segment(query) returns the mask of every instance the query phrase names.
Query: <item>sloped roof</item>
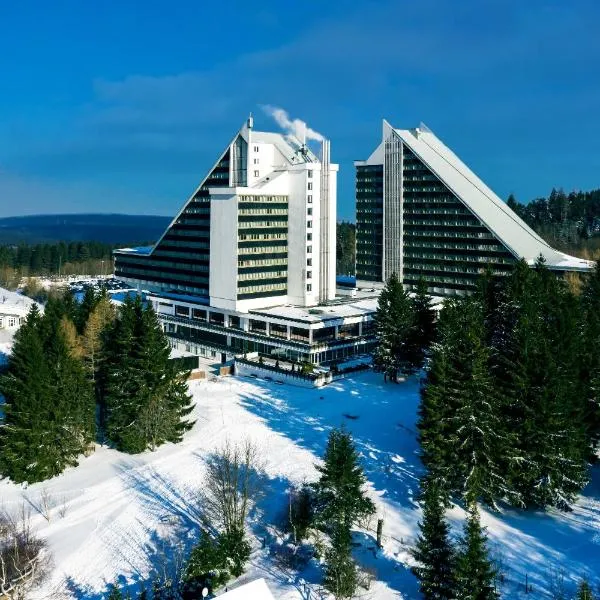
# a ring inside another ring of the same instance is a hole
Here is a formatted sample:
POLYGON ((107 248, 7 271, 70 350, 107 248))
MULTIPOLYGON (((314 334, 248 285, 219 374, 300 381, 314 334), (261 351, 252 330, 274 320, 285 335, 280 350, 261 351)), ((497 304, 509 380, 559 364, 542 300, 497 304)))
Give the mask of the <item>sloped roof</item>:
MULTIPOLYGON (((550 246, 517 215, 463 162, 427 128, 423 126, 410 130, 394 129, 384 120, 384 140, 390 135, 397 135, 430 170, 482 221, 515 256, 525 259, 529 264, 533 264, 541 254, 544 258, 548 267, 556 269, 588 271, 593 268, 594 263, 559 252, 550 246)), ((377 149, 368 161, 371 162, 377 155, 377 149)))
POLYGON ((219 596, 220 599, 229 600, 275 600, 274 596, 271 593, 264 579, 260 578, 249 583, 241 586, 225 593, 219 596))

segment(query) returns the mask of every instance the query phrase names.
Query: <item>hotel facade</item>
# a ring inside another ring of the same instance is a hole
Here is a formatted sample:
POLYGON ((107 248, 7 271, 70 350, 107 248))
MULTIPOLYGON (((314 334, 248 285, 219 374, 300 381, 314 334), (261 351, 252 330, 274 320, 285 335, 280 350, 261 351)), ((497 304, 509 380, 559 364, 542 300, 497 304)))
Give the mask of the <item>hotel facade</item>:
POLYGON ((425 125, 409 130, 398 130, 384 120, 382 141, 366 161, 355 161, 356 173, 356 276, 359 287, 382 285, 395 272, 407 288, 412 289, 422 277, 427 283, 430 294, 442 296, 466 294, 475 290, 478 278, 489 266, 495 274, 507 274, 516 261, 524 259, 532 266, 541 254, 550 269, 557 272, 586 272, 593 268, 593 263, 564 254, 552 248, 527 225, 446 146, 425 125))
POLYGON ((154 247, 122 249, 115 252, 115 276, 146 292, 175 347, 226 361, 240 353, 254 352, 279 358, 316 363, 331 363, 368 351, 373 343, 372 316, 376 300, 367 298, 356 300, 336 298, 336 206, 338 165, 330 163, 329 141, 321 139, 319 157, 302 141, 291 135, 255 131, 250 117, 220 155, 216 162, 154 247))

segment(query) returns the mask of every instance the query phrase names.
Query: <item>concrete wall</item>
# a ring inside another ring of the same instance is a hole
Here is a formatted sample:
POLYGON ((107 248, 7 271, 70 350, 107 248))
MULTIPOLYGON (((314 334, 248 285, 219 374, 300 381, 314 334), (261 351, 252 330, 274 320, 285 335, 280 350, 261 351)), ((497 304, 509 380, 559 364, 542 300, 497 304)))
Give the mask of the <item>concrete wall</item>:
POLYGON ((213 307, 235 310, 237 298, 237 249, 238 199, 234 188, 224 195, 211 195, 211 216, 210 269, 209 281, 210 303, 213 307))

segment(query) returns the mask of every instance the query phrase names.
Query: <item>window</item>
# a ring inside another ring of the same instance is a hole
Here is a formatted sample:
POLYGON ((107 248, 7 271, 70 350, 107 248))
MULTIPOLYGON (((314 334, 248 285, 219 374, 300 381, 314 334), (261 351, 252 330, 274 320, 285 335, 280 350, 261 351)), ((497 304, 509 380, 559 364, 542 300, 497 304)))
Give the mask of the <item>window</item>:
POLYGON ((312 246, 308 245, 310 246, 307 246, 307 253, 310 253, 308 254, 312 253, 312 246))
POLYGON ((308 232, 310 233, 307 233, 307 241, 312 241, 312 233, 308 232))
POLYGON ((307 228, 312 228, 312 220, 308 220, 307 223, 307 228))
POLYGON ((311 204, 313 200, 312 199, 312 195, 308 195, 307 198, 307 203, 311 204))
POLYGON ((254 165, 259 164, 259 160, 258 158, 254 158, 254 164, 256 164, 254 165))
POLYGON ((256 170, 254 172, 254 177, 259 177, 259 172, 260 171, 256 170))
POLYGON ((312 290, 312 286, 311 284, 307 284, 306 288, 307 292, 311 292, 312 290))
POLYGON ((312 186, 312 182, 308 182, 308 190, 312 190, 313 189, 312 186))
POLYGON ((254 151, 257 152, 259 151, 259 146, 254 145, 256 146, 254 146, 254 151))
POLYGON ((308 170, 308 178, 312 178, 313 176, 313 172, 312 170, 308 170))
POLYGON ((312 266, 312 258, 307 258, 307 266, 312 266))
POLYGON ((307 271, 306 275, 307 279, 312 279, 312 273, 311 271, 307 271))

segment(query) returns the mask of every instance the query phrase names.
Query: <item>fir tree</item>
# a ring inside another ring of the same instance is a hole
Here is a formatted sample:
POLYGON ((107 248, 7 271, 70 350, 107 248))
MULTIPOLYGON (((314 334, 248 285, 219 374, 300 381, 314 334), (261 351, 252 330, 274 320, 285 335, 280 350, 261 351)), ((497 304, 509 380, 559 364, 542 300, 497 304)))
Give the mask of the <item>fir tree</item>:
POLYGON ((578 587, 576 599, 579 600, 594 600, 594 595, 591 587, 587 580, 583 579, 580 583, 578 587))
POLYGON ((476 502, 471 502, 465 524, 464 534, 459 543, 456 561, 456 597, 462 600, 497 600, 499 596, 495 589, 495 581, 496 573, 489 559, 485 532, 481 527, 476 502))
POLYGON ((107 600, 123 600, 123 595, 119 587, 115 584, 111 584, 108 591, 107 600))
POLYGON ((580 379, 585 384, 584 391, 586 402, 585 413, 584 417, 591 450, 590 455, 594 459, 600 440, 600 263, 596 263, 593 273, 589 275, 581 294, 581 304, 582 308, 581 323, 582 342, 581 346, 580 379))
POLYGON ((506 331, 495 375, 499 387, 507 399, 509 409, 505 414, 505 422, 517 435, 516 452, 523 460, 508 466, 507 472, 513 488, 519 493, 525 505, 542 507, 551 506, 567 508, 587 481, 585 428, 583 421, 583 406, 578 376, 577 306, 567 288, 539 261, 534 270, 517 267, 508 283, 506 307, 514 313, 507 320, 511 327, 506 331))
POLYGON ((75 322, 77 329, 80 334, 84 332, 86 324, 90 315, 96 306, 99 299, 99 297, 96 293, 93 287, 90 286, 85 289, 84 295, 75 313, 75 322))
POLYGON ((421 277, 418 282, 412 298, 412 302, 415 319, 414 335, 415 337, 414 344, 417 354, 417 358, 420 362, 422 367, 424 355, 434 341, 436 333, 436 312, 432 305, 432 299, 428 292, 427 282, 421 277))
POLYGON ((490 376, 482 310, 478 302, 471 298, 446 301, 440 321, 440 346, 434 350, 430 372, 422 391, 422 402, 419 412, 419 428, 423 462, 432 475, 440 477, 440 483, 449 491, 474 496, 491 503, 512 493, 503 475, 505 451, 511 437, 505 432, 499 414, 501 401, 490 376))
POLYGON ((419 581, 421 593, 426 600, 450 600, 456 598, 455 592, 456 586, 454 573, 455 567, 455 554, 449 539, 449 529, 445 517, 445 500, 442 489, 434 479, 428 477, 423 483, 421 504, 423 509, 423 520, 419 523, 420 533, 412 553, 417 565, 411 569, 419 581))
POLYGON ((321 474, 320 478, 313 486, 316 498, 315 515, 318 523, 323 524, 342 523, 349 527, 358 519, 370 515, 376 511, 373 503, 364 492, 364 486, 366 481, 351 435, 343 429, 333 429, 329 435, 323 464, 315 467, 321 474))
POLYGON ((385 378, 389 377, 391 381, 397 382, 399 374, 410 375, 419 367, 422 360, 422 355, 419 348, 416 344, 415 324, 415 313, 413 305, 408 294, 404 289, 395 272, 390 277, 379 297, 377 310, 374 318, 378 344, 373 356, 374 366, 376 370, 383 373, 385 378))
POLYGON ((4 425, 1 429, 0 467, 3 474, 18 482, 33 482, 43 480, 59 474, 67 466, 77 464, 78 456, 87 449, 94 436, 94 402, 87 384, 80 361, 74 357, 65 337, 59 304, 50 303, 50 311, 42 317, 34 306, 15 338, 15 343, 7 374, 1 380, 0 387, 6 399, 4 425))
POLYGON ((355 594, 358 583, 358 578, 356 566, 351 556, 352 540, 349 528, 345 523, 337 523, 334 528, 331 537, 331 544, 325 554, 325 567, 323 583, 324 587, 333 594, 336 600, 343 599, 352 598, 355 594))
POLYGON ((154 448, 167 441, 179 442, 184 434, 194 424, 186 418, 194 408, 187 390, 187 373, 179 371, 174 363, 169 360, 170 347, 151 306, 144 308, 139 298, 125 302, 107 337, 106 356, 102 366, 104 384, 102 392, 106 407, 106 434, 119 450, 135 453, 154 448))

